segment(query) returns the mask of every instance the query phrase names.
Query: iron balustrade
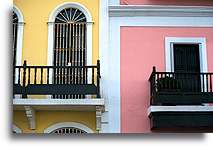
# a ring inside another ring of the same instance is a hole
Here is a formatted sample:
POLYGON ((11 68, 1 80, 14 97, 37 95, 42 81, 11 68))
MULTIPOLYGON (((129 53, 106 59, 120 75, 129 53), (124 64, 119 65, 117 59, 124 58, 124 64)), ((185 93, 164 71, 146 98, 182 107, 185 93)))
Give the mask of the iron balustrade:
POLYGON ((25 60, 23 66, 14 66, 13 73, 14 74, 13 79, 13 94, 15 95, 17 94, 22 95, 22 98, 27 98, 27 95, 51 95, 55 98, 61 99, 72 98, 76 99, 81 98, 86 95, 96 95, 97 98, 100 98, 100 61, 98 60, 96 66, 28 66, 25 60), (57 83, 57 79, 61 79, 57 83))
POLYGON ((182 105, 186 104, 188 105, 192 104, 212 103, 213 101, 213 73, 198 73, 186 72, 182 73, 178 72, 158 72, 156 71, 156 67, 153 67, 153 70, 149 79, 150 85, 150 93, 151 97, 150 102, 151 105, 167 104, 174 105, 182 104, 182 105))

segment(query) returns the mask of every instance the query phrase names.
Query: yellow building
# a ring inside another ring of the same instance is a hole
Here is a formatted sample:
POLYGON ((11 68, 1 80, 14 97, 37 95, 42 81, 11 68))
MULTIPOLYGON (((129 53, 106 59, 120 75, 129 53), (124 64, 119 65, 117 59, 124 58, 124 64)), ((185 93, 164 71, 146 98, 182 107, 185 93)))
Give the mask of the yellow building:
POLYGON ((13 19, 13 36, 14 66, 14 87, 13 92, 14 96, 13 103, 13 132, 18 133, 96 133, 101 132, 101 115, 104 111, 105 106, 104 101, 100 94, 100 73, 99 52, 100 4, 99 0, 14 0, 13 19))

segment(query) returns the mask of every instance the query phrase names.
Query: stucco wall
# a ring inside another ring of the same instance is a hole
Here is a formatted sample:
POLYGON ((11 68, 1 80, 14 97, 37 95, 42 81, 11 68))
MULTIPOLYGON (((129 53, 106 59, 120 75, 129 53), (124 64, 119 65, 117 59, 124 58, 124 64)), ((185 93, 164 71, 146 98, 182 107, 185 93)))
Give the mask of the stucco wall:
POLYGON ((23 46, 22 58, 22 62, 23 64, 23 60, 27 60, 28 64, 33 65, 45 65, 47 64, 48 46, 48 27, 47 23, 49 18, 50 13, 59 5, 65 2, 77 2, 85 6, 90 12, 92 16, 93 22, 94 20, 92 35, 93 33, 93 62, 95 65, 98 58, 99 52, 99 0, 71 0, 73 1, 65 0, 14 0, 14 5, 18 7, 22 13, 26 24, 24 25, 23 46))
POLYGON ((28 126, 28 121, 24 111, 14 111, 13 118, 13 123, 21 129, 23 133, 43 133, 45 129, 54 124, 62 122, 75 122, 83 124, 91 129, 95 132, 96 132, 96 116, 95 112, 82 112, 64 111, 36 111, 36 129, 34 130, 30 130, 28 126))
POLYGON ((165 37, 205 37, 207 44, 207 52, 208 70, 213 72, 213 28, 191 28, 155 27, 121 27, 121 132, 149 132, 149 120, 147 114, 147 109, 149 105, 149 84, 148 80, 152 70, 152 66, 156 66, 158 71, 165 71, 165 37))

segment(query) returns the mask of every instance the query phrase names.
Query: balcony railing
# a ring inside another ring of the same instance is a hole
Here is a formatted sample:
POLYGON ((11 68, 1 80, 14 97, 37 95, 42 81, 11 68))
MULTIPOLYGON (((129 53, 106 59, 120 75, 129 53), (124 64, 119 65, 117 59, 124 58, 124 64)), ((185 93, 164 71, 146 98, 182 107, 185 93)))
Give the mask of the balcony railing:
POLYGON ((151 97, 150 102, 151 105, 188 105, 208 103, 212 103, 213 101, 213 73, 189 73, 167 72, 157 72, 155 67, 153 67, 153 70, 151 75, 149 79, 150 85, 150 93, 151 97))
POLYGON ((96 66, 27 66, 27 62, 25 60, 23 66, 14 66, 13 73, 13 95, 22 95, 22 98, 27 98, 28 95, 50 95, 54 98, 61 99, 73 99, 71 98, 78 99, 83 98, 87 95, 92 95, 92 96, 96 95, 96 98, 100 98, 100 61, 98 60, 96 66))

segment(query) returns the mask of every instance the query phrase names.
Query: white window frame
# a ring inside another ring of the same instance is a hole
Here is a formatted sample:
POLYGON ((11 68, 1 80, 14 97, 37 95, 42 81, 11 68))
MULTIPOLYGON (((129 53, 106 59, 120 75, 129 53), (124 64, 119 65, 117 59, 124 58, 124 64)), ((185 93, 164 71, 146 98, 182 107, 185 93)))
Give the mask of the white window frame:
POLYGON ((24 23, 24 19, 22 13, 19 8, 14 5, 13 8, 13 10, 16 14, 18 18, 18 25, 17 40, 17 46, 16 61, 16 65, 21 65, 22 63, 22 54, 23 38, 24 23))
POLYGON ((175 44, 182 44, 180 43, 187 44, 199 44, 199 48, 200 66, 200 72, 208 72, 207 60, 206 47, 206 38, 201 38, 181 37, 166 37, 165 40, 165 57, 166 71, 169 72, 174 72, 174 63, 173 46, 175 44))
MULTIPOLYGON (((91 14, 87 8, 83 5, 79 3, 73 2, 66 2, 59 5, 50 13, 48 23, 48 44, 47 65, 49 66, 53 66, 53 56, 54 34, 54 23, 55 19, 59 12, 66 8, 74 8, 78 9, 83 12, 86 17, 87 23, 87 43, 86 47, 87 57, 86 56, 87 61, 87 65, 92 65, 92 25, 93 23, 91 14)), ((91 82, 91 78, 90 73, 92 72, 88 72, 88 77, 88 81, 91 82)), ((52 71, 50 71, 50 78, 52 77, 52 71)), ((50 79, 50 85, 52 83, 52 79, 50 79)))
POLYGON ((72 127, 80 129, 88 133, 94 133, 94 131, 85 125, 80 123, 74 122, 59 122, 61 123, 57 123, 50 126, 44 130, 44 133, 50 133, 55 130, 58 129, 66 127, 72 127))
MULTIPOLYGON (((13 8, 13 10, 16 14, 18 18, 18 24, 17 37, 17 41, 16 56, 16 66, 18 66, 22 65, 22 55, 23 39, 24 23, 24 18, 22 14, 22 13, 18 7, 14 5, 13 8)), ((17 76, 18 71, 18 69, 15 73, 15 81, 17 84, 18 80, 18 74, 17 76)))

